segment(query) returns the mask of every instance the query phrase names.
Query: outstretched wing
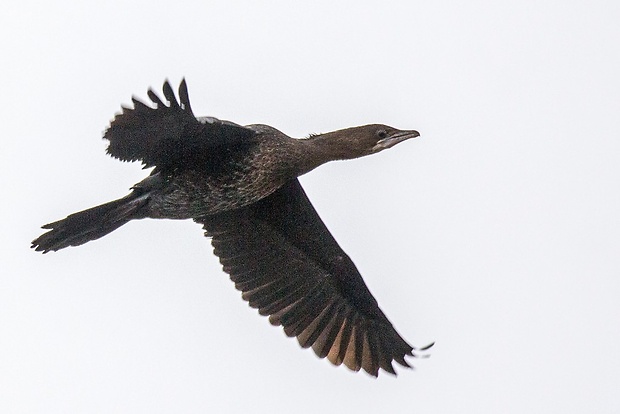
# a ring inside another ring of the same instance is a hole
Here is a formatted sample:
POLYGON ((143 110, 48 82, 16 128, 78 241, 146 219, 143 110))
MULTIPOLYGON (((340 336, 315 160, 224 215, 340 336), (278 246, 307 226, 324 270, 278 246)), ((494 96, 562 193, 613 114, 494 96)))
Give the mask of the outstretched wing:
POLYGON ((198 219, 212 240, 215 253, 244 299, 262 315, 269 315, 271 324, 282 325, 287 336, 296 336, 302 347, 311 347, 320 358, 327 357, 335 366, 343 363, 352 370, 362 369, 376 377, 380 368, 395 375, 392 360, 409 367, 405 355, 413 356, 413 348, 396 331, 379 307, 352 261, 337 244, 309 201, 298 180, 294 179, 268 197, 246 208, 198 219))
POLYGON ((115 117, 103 137, 110 142, 106 152, 123 161, 132 161, 141 160, 145 167, 175 168, 186 167, 205 160, 214 152, 221 151, 224 146, 237 146, 246 144, 255 133, 249 129, 230 122, 208 117, 198 119, 193 115, 184 78, 179 87, 179 102, 167 80, 163 86, 163 94, 169 105, 166 105, 150 88, 147 95, 155 105, 154 108, 133 97, 133 108, 122 107, 122 112, 115 117))

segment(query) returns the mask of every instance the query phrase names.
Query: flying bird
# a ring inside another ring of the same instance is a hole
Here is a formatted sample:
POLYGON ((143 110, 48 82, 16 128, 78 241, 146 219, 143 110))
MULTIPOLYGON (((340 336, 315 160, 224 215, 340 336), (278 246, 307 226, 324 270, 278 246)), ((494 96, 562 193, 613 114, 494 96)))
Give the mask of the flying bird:
POLYGON ((418 131, 397 129, 385 125, 373 124, 295 139, 270 126, 258 124, 245 126, 211 117, 195 117, 191 108, 186 83, 183 78, 176 97, 168 80, 162 85, 165 102, 149 88, 148 95, 152 103, 147 104, 133 97, 133 107, 123 107, 103 135, 109 142, 106 153, 122 161, 141 161, 145 168, 154 167, 149 176, 133 186, 128 196, 71 215, 42 227, 49 230, 33 241, 31 247, 44 253, 82 244, 102 237, 130 221, 143 218, 192 219, 203 226, 223 267, 245 300, 274 325, 281 325, 288 337, 296 337, 303 348, 312 347, 315 353, 336 365, 344 364, 354 371, 364 370, 376 378, 380 369, 395 375, 393 361, 409 368, 405 356, 416 356, 415 351, 425 351, 433 344, 417 349, 408 344, 397 332, 380 308, 351 259, 339 246, 313 207, 297 178, 328 161, 352 159, 376 153, 419 135, 418 131))

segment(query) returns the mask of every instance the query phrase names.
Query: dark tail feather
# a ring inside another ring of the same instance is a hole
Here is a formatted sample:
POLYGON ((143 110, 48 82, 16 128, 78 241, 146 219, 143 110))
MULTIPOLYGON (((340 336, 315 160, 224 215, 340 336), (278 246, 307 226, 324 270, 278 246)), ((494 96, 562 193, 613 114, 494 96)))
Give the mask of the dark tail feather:
POLYGON ((32 248, 43 253, 50 251, 56 251, 66 247, 81 245, 89 241, 100 238, 133 219, 143 218, 139 211, 148 202, 148 193, 139 193, 135 191, 126 197, 70 215, 64 219, 42 226, 43 229, 51 229, 32 242, 32 248))

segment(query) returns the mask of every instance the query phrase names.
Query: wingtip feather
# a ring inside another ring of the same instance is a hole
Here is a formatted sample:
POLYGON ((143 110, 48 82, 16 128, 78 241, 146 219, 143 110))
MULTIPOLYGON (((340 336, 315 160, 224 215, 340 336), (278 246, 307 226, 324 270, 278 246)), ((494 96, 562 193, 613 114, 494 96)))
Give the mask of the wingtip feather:
POLYGON ((163 107, 165 106, 163 102, 159 96, 151 89, 153 88, 149 88, 147 92, 148 97, 150 98, 153 103, 155 103, 158 108, 163 107))
POLYGON ((177 101, 176 97, 168 79, 167 78, 163 85, 163 92, 164 96, 168 102, 171 107, 177 107, 180 105, 177 101))
POLYGON ((179 91, 178 89, 180 102, 182 108, 193 115, 193 112, 191 108, 186 80, 183 78, 179 86, 179 91))

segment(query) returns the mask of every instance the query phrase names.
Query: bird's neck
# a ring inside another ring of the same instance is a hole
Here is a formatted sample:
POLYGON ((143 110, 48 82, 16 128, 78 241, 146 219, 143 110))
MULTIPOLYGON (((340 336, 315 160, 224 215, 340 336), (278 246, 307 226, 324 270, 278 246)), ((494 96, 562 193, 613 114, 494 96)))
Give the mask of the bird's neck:
POLYGON ((351 143, 343 130, 317 135, 313 135, 307 138, 302 139, 298 139, 296 145, 299 149, 299 165, 300 175, 304 174, 325 163, 336 160, 342 160, 355 158, 364 154, 352 154, 351 143))

